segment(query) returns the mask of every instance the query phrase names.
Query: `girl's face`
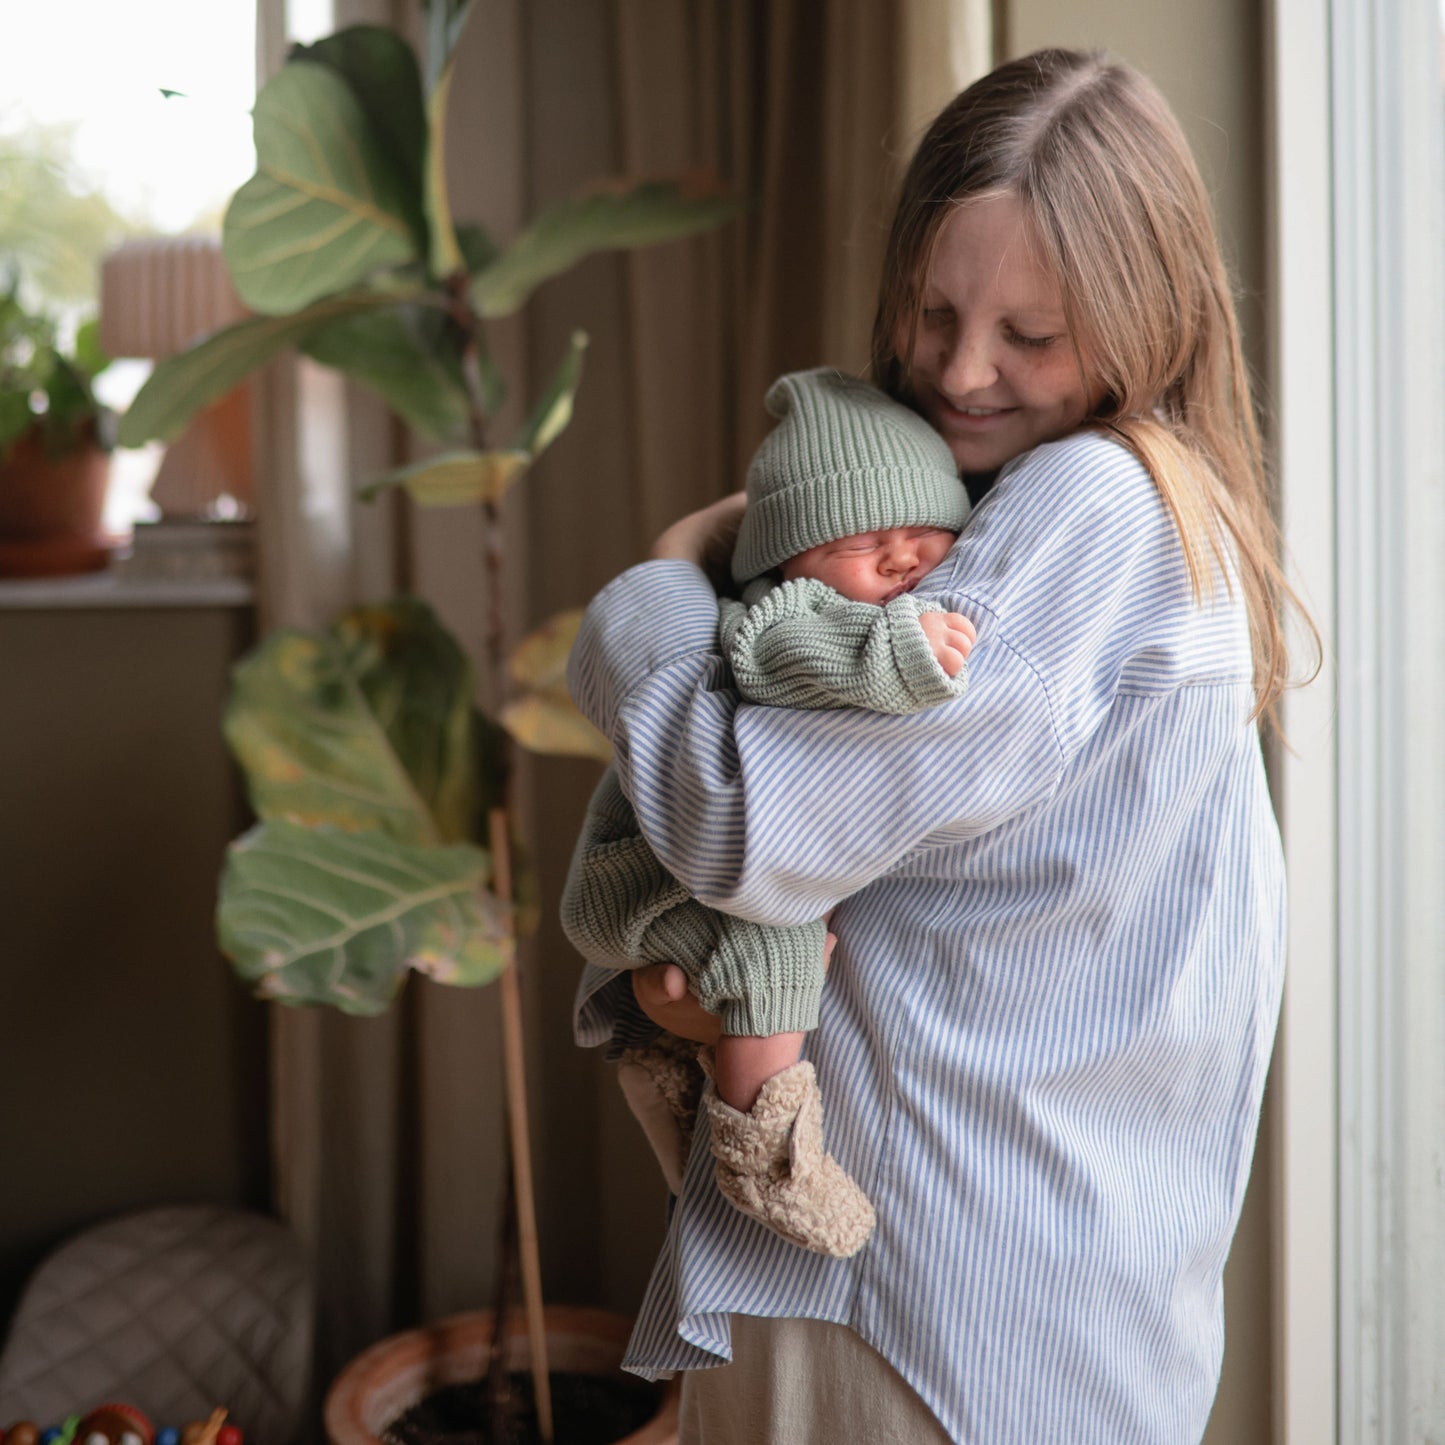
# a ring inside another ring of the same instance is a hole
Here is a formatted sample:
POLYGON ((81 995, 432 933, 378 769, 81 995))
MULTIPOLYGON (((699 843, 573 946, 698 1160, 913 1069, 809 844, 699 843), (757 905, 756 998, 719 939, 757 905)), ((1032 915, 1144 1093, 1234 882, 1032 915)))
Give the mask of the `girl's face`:
MULTIPOLYGON (((914 404, 946 440, 963 475, 988 475, 1028 449, 1074 431, 1100 398, 1089 394, 1066 322, 1058 283, 1034 253, 1022 206, 1009 194, 974 199, 956 206, 942 227, 925 280, 922 312, 911 349, 909 385, 914 404)), ((900 355, 906 355, 907 334, 899 339, 900 355)))

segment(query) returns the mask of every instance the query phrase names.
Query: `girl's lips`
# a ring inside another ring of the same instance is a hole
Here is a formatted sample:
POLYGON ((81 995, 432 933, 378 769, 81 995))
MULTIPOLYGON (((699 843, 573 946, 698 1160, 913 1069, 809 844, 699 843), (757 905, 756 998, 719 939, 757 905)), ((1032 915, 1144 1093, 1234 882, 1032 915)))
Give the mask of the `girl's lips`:
POLYGON ((943 419, 954 429, 967 430, 984 430, 999 424, 1013 413, 1013 407, 962 407, 935 393, 943 419))

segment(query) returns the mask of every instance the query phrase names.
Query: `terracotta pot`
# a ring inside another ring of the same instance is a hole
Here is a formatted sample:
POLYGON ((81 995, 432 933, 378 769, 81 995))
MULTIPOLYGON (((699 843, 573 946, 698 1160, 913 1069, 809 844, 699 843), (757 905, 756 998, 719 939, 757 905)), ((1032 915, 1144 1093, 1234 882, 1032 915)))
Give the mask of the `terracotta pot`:
POLYGON ((0 576, 49 576, 94 571, 106 565, 118 539, 103 532, 102 520, 110 473, 110 455, 98 446, 84 447, 52 458, 46 454, 38 429, 17 440, 0 463, 0 576))
MULTIPOLYGON (((342 1370, 328 1390, 324 1410, 325 1430, 331 1445, 382 1445, 385 1428, 408 1408, 441 1386, 476 1380, 486 1372, 492 1333, 492 1312, 475 1310, 390 1337, 361 1353, 342 1370)), ((549 1364, 551 1371, 593 1374, 616 1374, 632 1327, 629 1320, 606 1311, 550 1307, 546 1312, 549 1364)), ((677 1445, 679 1386, 676 1380, 659 1389, 659 1410, 652 1420, 616 1445, 677 1445)), ((509 1325, 507 1352, 508 1368, 525 1369, 528 1357, 525 1324, 519 1317, 509 1325)))

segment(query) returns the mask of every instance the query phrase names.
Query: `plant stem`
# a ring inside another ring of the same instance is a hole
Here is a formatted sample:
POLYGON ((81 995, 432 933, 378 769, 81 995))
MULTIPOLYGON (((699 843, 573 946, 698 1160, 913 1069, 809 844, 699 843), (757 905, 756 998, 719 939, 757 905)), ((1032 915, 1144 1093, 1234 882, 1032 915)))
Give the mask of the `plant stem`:
MULTIPOLYGON (((482 504, 484 524, 483 563, 486 620, 485 653, 488 700, 494 713, 499 711, 507 695, 504 620, 504 587, 505 553, 499 507, 489 499, 482 504)), ((480 368, 484 324, 471 306, 467 291, 468 279, 463 272, 447 282, 451 316, 463 338, 461 364, 469 402, 469 428, 473 447, 480 453, 488 450, 487 417, 480 368)), ((507 767, 502 794, 504 806, 508 805, 511 768, 507 767)))
MULTIPOLYGON (((552 1406, 541 1286, 525 1084, 524 1042, 514 936, 511 960, 498 981, 501 1002, 515 1228, 505 1231, 506 1258, 499 1262, 490 1381, 495 1393, 499 1375, 505 1388, 506 1298, 512 1244, 519 1250, 539 1432, 546 1445, 553 1440, 552 1406)), ((485 648, 488 689, 494 711, 499 711, 507 693, 504 620, 504 550, 499 507, 490 499, 483 504, 487 628, 485 648)), ((463 340, 462 366, 468 392, 471 439, 478 452, 487 450, 487 419, 480 373, 482 322, 469 305, 464 274, 448 282, 453 319, 461 329, 463 340)), ((501 806, 491 810, 488 820, 494 894, 504 905, 512 902, 511 857, 508 821, 514 772, 509 757, 500 788, 501 806)), ((493 1403, 499 1417, 505 1407, 493 1403)))

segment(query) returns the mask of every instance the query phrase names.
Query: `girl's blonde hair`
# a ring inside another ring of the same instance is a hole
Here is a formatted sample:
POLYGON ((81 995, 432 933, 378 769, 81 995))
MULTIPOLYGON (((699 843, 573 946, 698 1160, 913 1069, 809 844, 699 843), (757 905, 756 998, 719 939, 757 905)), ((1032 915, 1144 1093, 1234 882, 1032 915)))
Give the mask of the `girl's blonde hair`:
POLYGON ((921 142, 904 178, 886 253, 872 346, 873 380, 895 397, 909 398, 908 364, 934 245, 953 204, 990 194, 1010 194, 1024 207, 1042 258, 1059 280, 1067 324, 1091 388, 1104 392, 1088 421, 1126 444, 1152 476, 1179 532, 1196 600, 1210 594, 1216 576, 1239 579, 1250 622, 1257 715, 1269 712, 1289 678, 1282 607, 1299 604, 1282 574, 1260 440, 1229 282, 1217 241, 1207 194, 1183 133, 1159 91, 1134 69, 1096 54, 1047 49, 1004 65, 962 92, 938 115, 921 142))

